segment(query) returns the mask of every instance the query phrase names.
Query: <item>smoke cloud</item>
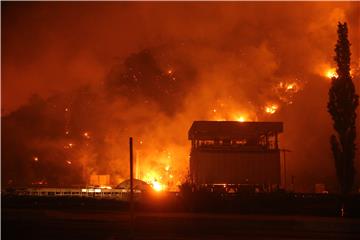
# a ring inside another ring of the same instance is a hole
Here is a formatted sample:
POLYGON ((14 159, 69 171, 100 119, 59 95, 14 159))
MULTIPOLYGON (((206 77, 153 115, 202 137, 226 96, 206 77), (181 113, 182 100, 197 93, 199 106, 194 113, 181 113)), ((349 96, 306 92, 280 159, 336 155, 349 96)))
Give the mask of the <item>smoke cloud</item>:
MULTIPOLYGON (((126 3, 119 2, 101 3, 68 3, 6 3, 2 4, 2 166, 2 185, 25 185, 42 180, 55 185, 82 184, 88 180, 90 174, 111 174, 114 185, 127 178, 128 166, 128 137, 133 136, 139 166, 137 176, 147 180, 152 178, 175 185, 187 176, 190 145, 186 133, 194 120, 219 120, 284 121, 284 127, 279 146, 292 150, 287 154, 288 182, 293 175, 298 190, 310 190, 313 183, 324 183, 336 187, 335 170, 328 140, 332 130, 330 118, 326 110, 329 81, 323 74, 327 69, 334 66, 333 56, 338 21, 348 22, 355 84, 359 90, 360 26, 360 4, 355 2, 347 3, 126 3)), ((360 164, 356 158, 358 173, 360 164)))

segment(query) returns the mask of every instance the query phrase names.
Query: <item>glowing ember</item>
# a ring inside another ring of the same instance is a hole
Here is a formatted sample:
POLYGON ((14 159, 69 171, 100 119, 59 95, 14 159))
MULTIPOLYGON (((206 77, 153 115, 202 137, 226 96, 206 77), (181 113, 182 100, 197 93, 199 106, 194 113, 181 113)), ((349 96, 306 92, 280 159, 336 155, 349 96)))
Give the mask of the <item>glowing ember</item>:
POLYGON ((297 87, 296 83, 289 83, 286 85, 286 89, 289 90, 295 90, 297 87))
POLYGON ((330 79, 331 79, 335 77, 336 79, 338 76, 336 72, 336 69, 335 68, 331 68, 327 70, 326 69, 325 76, 330 79))
POLYGON ((67 164, 71 165, 73 163, 70 161, 66 161, 67 164))
POLYGON ((299 86, 297 82, 280 82, 278 86, 279 89, 284 89, 286 91, 297 91, 299 87, 299 86))
POLYGON ((276 104, 272 104, 265 107, 265 112, 269 114, 273 114, 276 113, 277 109, 278 111, 278 106, 276 104))
POLYGON ((166 171, 169 171, 170 167, 168 164, 165 168, 166 171))
POLYGON ((68 112, 69 110, 69 108, 65 108, 65 112, 68 112))
POLYGON ((170 68, 167 72, 168 74, 172 74, 173 72, 170 68))
POLYGON ((73 143, 69 143, 65 145, 64 148, 66 149, 73 148, 74 144, 73 143))
POLYGON ((40 161, 39 160, 38 157, 35 156, 34 158, 33 156, 33 160, 36 162, 40 161))
POLYGON ((88 132, 84 132, 83 135, 84 137, 89 139, 90 137, 89 133, 88 132))

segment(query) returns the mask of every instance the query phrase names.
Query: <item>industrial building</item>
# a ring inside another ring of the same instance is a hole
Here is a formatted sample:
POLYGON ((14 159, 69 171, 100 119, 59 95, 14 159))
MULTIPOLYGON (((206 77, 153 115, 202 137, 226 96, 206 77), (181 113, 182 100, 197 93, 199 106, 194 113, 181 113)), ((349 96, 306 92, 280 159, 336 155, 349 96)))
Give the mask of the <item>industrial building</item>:
POLYGON ((283 132, 283 122, 248 122, 226 121, 194 121, 188 133, 188 138, 191 142, 190 165, 190 177, 192 182, 198 186, 213 186, 220 185, 227 186, 254 185, 270 186, 279 185, 281 181, 280 151, 279 146, 278 135, 283 132))

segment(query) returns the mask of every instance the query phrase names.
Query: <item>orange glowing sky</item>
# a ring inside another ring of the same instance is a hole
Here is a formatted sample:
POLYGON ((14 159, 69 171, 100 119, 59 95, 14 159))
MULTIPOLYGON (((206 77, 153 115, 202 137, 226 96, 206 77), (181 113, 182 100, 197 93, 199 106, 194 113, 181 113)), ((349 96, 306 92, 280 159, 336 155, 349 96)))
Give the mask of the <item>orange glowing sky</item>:
MULTIPOLYGON (((289 176, 294 174, 299 180, 326 181, 335 173, 328 142, 331 130, 331 122, 326 110, 329 70, 335 68, 333 60, 337 21, 348 21, 355 84, 359 90, 360 31, 360 2, 327 3, 323 2, 263 3, 237 2, 217 3, 189 3, 69 2, 33 3, 7 2, 2 4, 2 116, 6 116, 27 103, 31 95, 36 94, 44 98, 74 92, 85 85, 90 87, 101 99, 105 94, 107 85, 114 72, 123 70, 122 64, 128 57, 150 48, 165 77, 169 79, 169 86, 182 91, 174 98, 151 94, 162 86, 138 90, 140 100, 132 105, 120 95, 110 105, 91 98, 95 114, 87 119, 78 118, 87 126, 96 126, 97 129, 79 128, 79 137, 85 146, 98 138, 101 131, 102 145, 108 147, 107 156, 125 156, 121 149, 126 149, 127 134, 132 133, 142 142, 142 158, 149 163, 164 155, 158 168, 164 169, 171 162, 175 174, 180 167, 186 173, 188 148, 186 133, 193 120, 283 121, 285 130, 280 140, 281 145, 292 150, 289 159, 289 176), (124 123, 124 132, 118 135, 108 129, 120 128, 119 122, 124 123), (103 118, 95 113, 107 111, 103 118), (156 152, 149 152, 154 145, 158 146, 156 152), (171 152, 173 158, 168 161, 167 152, 171 152), (125 139, 117 143, 119 135, 125 139), (96 120, 96 125, 89 124, 96 120)), ((55 140, 57 144, 68 150, 76 149, 77 145, 67 140, 55 140)), ((61 117, 70 118, 74 117, 73 109, 63 110, 61 117)), ((56 144, 37 139, 31 146, 39 147, 44 142, 51 147, 56 144)), ((100 158, 98 153, 88 152, 81 159, 100 158)), ((75 167, 76 161, 67 159, 66 164, 75 167)), ((110 165, 121 160, 114 161, 100 169, 111 169, 110 165)), ((72 132, 64 128, 64 134, 71 136, 72 132)), ((42 162, 42 157, 37 157, 35 161, 42 162)), ((31 152, 30 159, 36 158, 31 152)))

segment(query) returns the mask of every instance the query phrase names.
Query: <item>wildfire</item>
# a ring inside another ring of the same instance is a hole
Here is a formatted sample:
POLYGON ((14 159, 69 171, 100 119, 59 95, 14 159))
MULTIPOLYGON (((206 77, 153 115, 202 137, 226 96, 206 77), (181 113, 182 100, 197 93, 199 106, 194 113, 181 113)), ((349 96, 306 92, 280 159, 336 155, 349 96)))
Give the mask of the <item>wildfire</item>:
POLYGON ((335 78, 333 77, 337 78, 338 76, 336 72, 336 69, 335 68, 331 68, 325 71, 325 76, 330 79, 335 78))
POLYGON ((158 192, 162 191, 163 189, 163 185, 157 181, 155 180, 154 180, 151 185, 152 185, 153 189, 158 192))
POLYGON ((277 109, 278 111, 278 105, 274 104, 269 104, 271 105, 265 106, 265 112, 269 114, 273 114, 276 113, 277 109))
POLYGON ((285 92, 290 91, 296 91, 298 87, 297 83, 295 82, 280 82, 278 86, 279 89, 283 89, 285 92))
POLYGON ((142 180, 148 183, 155 191, 160 192, 158 191, 162 191, 166 188, 165 187, 158 179, 162 180, 162 176, 157 172, 151 171, 152 172, 148 172, 144 178, 142 180))
POLYGON ((246 120, 247 119, 243 116, 241 116, 236 119, 236 120, 240 122, 245 122, 246 120))
POLYGON ((240 122, 252 121, 253 120, 253 116, 247 112, 239 112, 241 113, 236 113, 231 115, 232 117, 231 116, 230 120, 234 120, 240 122))
POLYGON ((295 91, 295 93, 298 89, 299 88, 297 83, 295 82, 290 82, 292 83, 287 83, 284 85, 287 92, 288 91, 295 91))

